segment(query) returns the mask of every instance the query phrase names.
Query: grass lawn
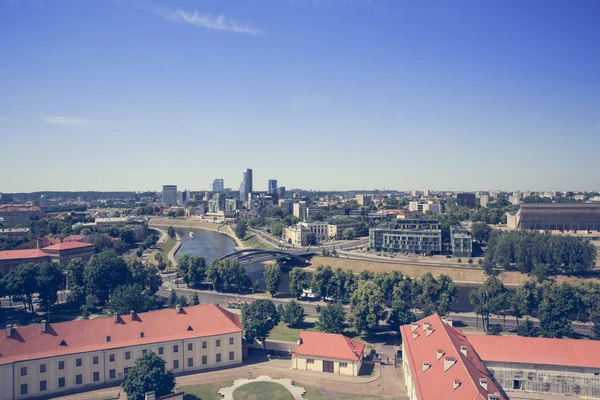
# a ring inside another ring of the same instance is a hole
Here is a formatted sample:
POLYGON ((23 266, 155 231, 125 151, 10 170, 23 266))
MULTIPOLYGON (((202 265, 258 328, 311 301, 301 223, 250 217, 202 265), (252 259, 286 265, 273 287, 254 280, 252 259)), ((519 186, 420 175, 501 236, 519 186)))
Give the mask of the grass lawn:
POLYGON ((172 238, 167 235, 166 237, 166 241, 159 245, 157 250, 153 251, 150 255, 149 260, 152 264, 157 265, 155 258, 156 253, 161 254, 164 264, 168 264, 169 259, 167 258, 169 253, 177 243, 175 239, 172 238))
POLYGON ((185 391, 184 400, 195 400, 199 399, 204 400, 220 400, 221 396, 217 393, 221 388, 226 387, 233 385, 233 381, 227 381, 223 382, 213 383, 208 384, 189 386, 182 386, 177 390, 185 391))
POLYGON ((271 250, 276 249, 278 248, 274 245, 259 238, 255 235, 251 234, 251 236, 249 236, 244 240, 243 241, 244 246, 251 248, 265 250, 271 250))
POLYGON ((280 384, 267 382, 253 382, 240 387, 233 392, 233 400, 293 400, 294 398, 292 394, 284 387, 280 384))
MULTIPOLYGON (((317 327, 315 322, 305 322, 297 328, 291 328, 281 321, 270 333, 267 339, 274 340, 295 342, 299 339, 300 331, 318 331, 317 327)), ((346 336, 359 342, 366 344, 368 349, 370 344, 366 341, 352 329, 346 328, 343 333, 346 336)))

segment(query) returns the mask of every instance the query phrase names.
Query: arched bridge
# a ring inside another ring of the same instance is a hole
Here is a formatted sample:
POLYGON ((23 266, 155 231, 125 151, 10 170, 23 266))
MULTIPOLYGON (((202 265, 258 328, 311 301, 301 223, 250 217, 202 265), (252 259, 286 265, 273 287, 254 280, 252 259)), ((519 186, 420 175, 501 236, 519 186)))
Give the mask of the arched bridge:
POLYGON ((247 264, 272 260, 289 259, 304 263, 306 262, 308 257, 315 255, 317 253, 304 251, 292 251, 272 250, 250 249, 242 249, 220 257, 219 260, 230 259, 237 259, 242 264, 247 264))

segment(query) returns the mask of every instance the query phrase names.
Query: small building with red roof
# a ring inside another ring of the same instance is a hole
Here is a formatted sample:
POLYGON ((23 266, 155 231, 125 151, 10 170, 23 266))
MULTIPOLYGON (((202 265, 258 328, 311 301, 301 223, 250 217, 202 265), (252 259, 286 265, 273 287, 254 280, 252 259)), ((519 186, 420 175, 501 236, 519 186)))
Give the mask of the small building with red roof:
POLYGON ((319 332, 301 331, 297 346, 296 351, 292 356, 292 369, 308 370, 354 376, 359 374, 362 364, 365 345, 340 334, 334 334, 319 332))

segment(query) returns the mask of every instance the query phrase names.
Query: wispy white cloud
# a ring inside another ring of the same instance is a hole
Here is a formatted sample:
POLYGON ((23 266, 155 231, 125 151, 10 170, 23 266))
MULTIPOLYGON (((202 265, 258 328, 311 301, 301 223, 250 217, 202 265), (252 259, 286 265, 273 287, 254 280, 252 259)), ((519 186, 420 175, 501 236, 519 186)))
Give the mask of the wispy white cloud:
POLYGON ((73 117, 57 116, 46 116, 41 119, 45 122, 64 126, 75 127, 85 127, 89 126, 95 122, 94 120, 86 118, 73 117))
POLYGON ((227 31, 237 33, 256 35, 263 34, 260 30, 244 24, 240 24, 222 14, 220 15, 203 14, 198 11, 186 11, 179 9, 173 10, 164 8, 150 3, 142 2, 135 0, 116 0, 121 3, 149 12, 159 16, 168 21, 187 24, 198 27, 214 30, 227 31))

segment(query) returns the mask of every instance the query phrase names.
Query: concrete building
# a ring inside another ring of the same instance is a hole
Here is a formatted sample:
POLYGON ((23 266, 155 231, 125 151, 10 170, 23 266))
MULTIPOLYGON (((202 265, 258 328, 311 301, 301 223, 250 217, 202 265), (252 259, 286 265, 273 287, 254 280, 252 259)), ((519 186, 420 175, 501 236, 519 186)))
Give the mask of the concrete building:
POLYGON ((166 366, 176 374, 196 372, 212 368, 242 364, 242 327, 238 316, 215 305, 209 304, 183 308, 171 309, 128 315, 60 323, 45 323, 16 328, 10 327, 0 333, 0 400, 10 400, 41 396, 55 397, 67 392, 91 390, 97 387, 122 381, 137 358, 151 350, 166 361, 166 366))
POLYGON ((450 231, 450 236, 452 255, 460 257, 472 257, 472 245, 473 241, 470 232, 465 228, 461 226, 451 226, 450 231))
POLYGON ((431 201, 423 202, 425 201, 410 201, 409 204, 409 211, 414 212, 419 212, 424 213, 428 211, 434 214, 441 214, 441 205, 434 203, 431 201))
POLYGON ((216 213, 220 211, 225 211, 226 203, 225 195, 221 192, 217 192, 213 194, 213 198, 212 199, 208 201, 208 205, 209 213, 216 213))
POLYGON ((315 235, 318 242, 322 242, 328 240, 328 224, 325 222, 314 221, 316 222, 302 222, 299 224, 309 229, 315 235))
POLYGON ((5 229, 0 229, 0 239, 7 239, 9 240, 14 239, 18 240, 21 239, 25 239, 29 238, 30 234, 30 228, 9 228, 5 229))
POLYGON ((240 188, 240 199, 245 202, 248 200, 248 196, 253 190, 253 173, 252 169, 247 169, 243 174, 243 179, 240 188))
POLYGON ((327 238, 330 240, 338 240, 342 239, 342 236, 345 229, 352 228, 357 231, 360 227, 360 222, 354 222, 352 223, 330 224, 327 225, 327 238))
POLYGON ((229 212, 233 212, 241 208, 241 201, 240 201, 237 199, 225 199, 225 211, 229 212))
POLYGON ((307 209, 307 205, 305 201, 298 201, 300 202, 293 203, 293 214, 294 216, 302 221, 305 221, 308 217, 307 209))
POLYGON ((162 203, 167 206, 172 206, 177 205, 177 186, 175 185, 163 185, 163 194, 162 203))
POLYGON ((268 191, 267 189, 268 194, 272 195, 276 195, 277 193, 277 180, 275 179, 269 179, 268 182, 268 191))
POLYGON ((521 194, 518 190, 517 192, 515 192, 510 196, 509 197, 509 202, 513 205, 519 205, 521 200, 521 194))
POLYGON ((293 213, 293 201, 288 199, 283 199, 280 197, 278 201, 278 206, 282 208, 285 212, 289 213, 293 213))
POLYGON ((458 193, 457 196, 457 205, 467 207, 475 207, 476 203, 476 198, 474 193, 458 193))
POLYGON ((518 393, 539 393, 542 397, 554 394, 572 397, 593 398, 600 398, 600 342, 591 340, 556 339, 507 336, 467 335, 468 340, 489 372, 510 397, 518 397, 518 393))
POLYGON ((212 186, 212 191, 216 193, 220 193, 224 192, 224 181, 222 178, 218 178, 214 180, 212 186))
POLYGON ((481 194, 480 197, 480 205, 483 207, 487 207, 487 206, 489 202, 489 196, 485 194, 481 194))
POLYGON ((371 196, 364 194, 357 194, 355 197, 355 199, 360 206, 367 206, 371 204, 372 200, 371 196))
POLYGON ((363 358, 364 344, 352 340, 340 334, 332 334, 320 332, 315 332, 301 331, 295 353, 292 354, 292 369, 315 371, 352 376, 357 376, 361 369, 363 358))
POLYGON ((463 400, 467 399, 482 400, 507 400, 508 398, 499 388, 494 380, 494 376, 483 365, 466 336, 459 330, 452 327, 435 313, 410 325, 401 326, 402 346, 402 367, 409 400, 463 400))
POLYGON ((5 226, 27 225, 32 219, 42 218, 44 214, 40 207, 34 206, 27 204, 0 204, 0 220, 3 224, 5 226))
MULTIPOLYGON (((149 232, 148 223, 148 218, 144 216, 129 216, 125 217, 99 218, 95 218, 94 225, 99 228, 109 228, 113 226, 124 226, 129 228, 133 230, 135 237, 136 241, 140 241, 146 238, 149 232)), ((85 224, 80 225, 76 224, 73 226, 85 226, 85 224)))
POLYGON ((311 232, 310 228, 304 226, 300 224, 289 226, 290 227, 285 227, 282 234, 282 239, 286 242, 295 246, 307 246, 307 234, 311 232))
POLYGON ((596 232, 600 231, 600 204, 594 203, 558 203, 554 204, 522 204, 518 212, 514 213, 507 213, 507 228, 513 230, 532 230, 561 232, 582 233, 596 232))
POLYGON ((369 246, 371 250, 378 251, 385 251, 404 252, 414 254, 440 254, 442 250, 442 238, 438 220, 398 220, 395 226, 390 225, 369 229, 369 246))
POLYGON ((285 186, 278 186, 276 192, 278 200, 279 199, 284 199, 286 194, 286 190, 285 186))

